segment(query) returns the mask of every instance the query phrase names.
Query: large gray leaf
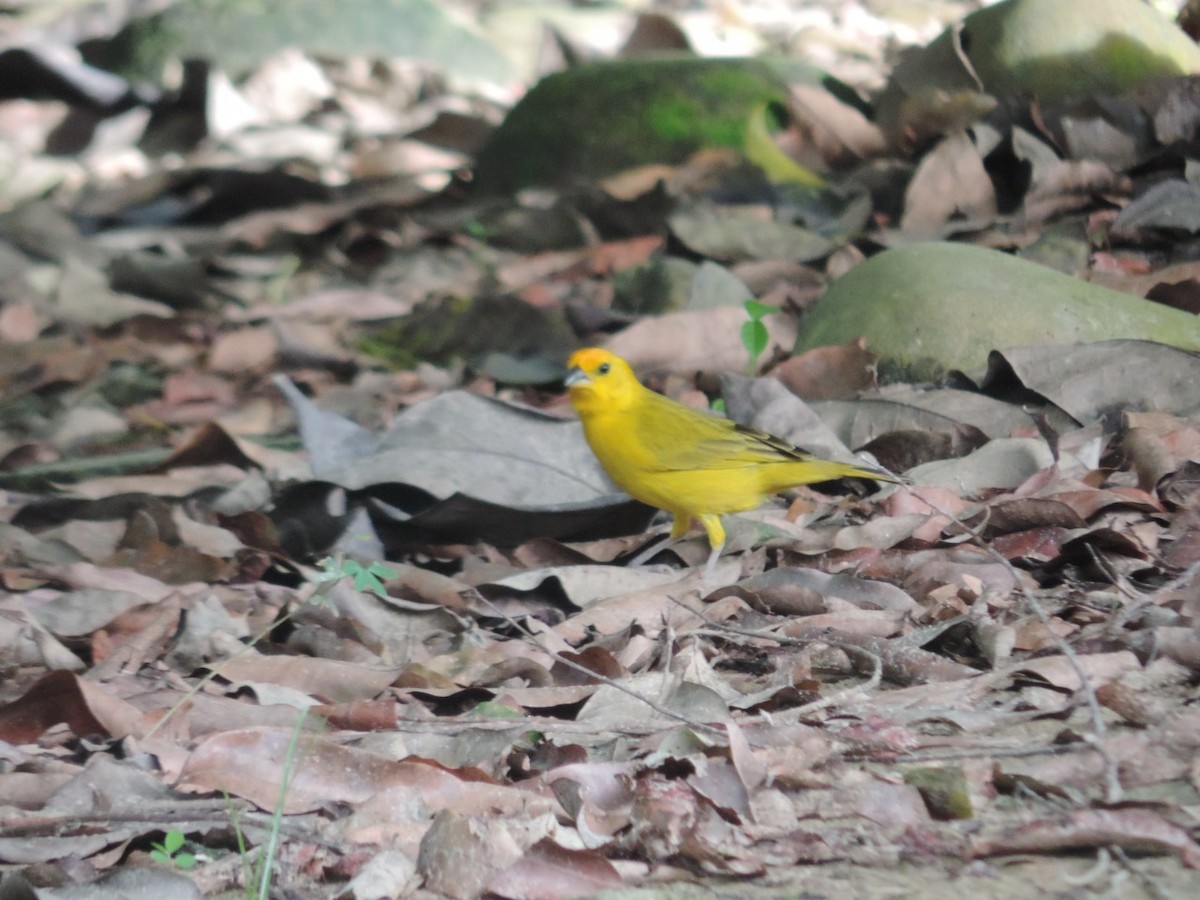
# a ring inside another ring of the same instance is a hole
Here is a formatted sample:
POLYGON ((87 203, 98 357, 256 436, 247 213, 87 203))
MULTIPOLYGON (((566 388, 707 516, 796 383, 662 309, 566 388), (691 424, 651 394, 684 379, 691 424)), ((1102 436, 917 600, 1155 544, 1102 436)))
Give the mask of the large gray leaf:
POLYGON ((850 401, 835 400, 814 402, 810 405, 849 447, 858 447, 885 433, 903 430, 928 430, 951 434, 957 425, 964 424, 974 426, 990 437, 1008 436, 1018 430, 1031 428, 1035 424, 1032 416, 1020 407, 978 393, 948 388, 930 389, 907 388, 888 392, 887 397, 873 397, 850 401))
POLYGON ((1186 417, 1200 415, 1200 398, 1195 387, 1200 383, 1200 355, 1150 341, 1114 340, 1073 346, 1048 345, 1012 348, 1002 353, 992 353, 987 382, 999 376, 1004 369, 1010 369, 1025 386, 1051 401, 1079 422, 1085 424, 1107 414, 1127 409, 1160 410, 1186 417))
POLYGON ((1179 179, 1171 179, 1154 185, 1127 205, 1113 222, 1112 235, 1116 237, 1129 237, 1144 229, 1166 229, 1194 233, 1200 230, 1200 187, 1179 179))
POLYGON ((322 479, 353 490, 376 484, 399 483, 417 487, 440 499, 459 493, 498 504, 539 507, 583 502, 617 493, 586 444, 579 423, 461 391, 447 392, 400 413, 390 430, 376 440, 349 421, 317 409, 297 392, 284 389, 297 412, 315 473, 322 479))

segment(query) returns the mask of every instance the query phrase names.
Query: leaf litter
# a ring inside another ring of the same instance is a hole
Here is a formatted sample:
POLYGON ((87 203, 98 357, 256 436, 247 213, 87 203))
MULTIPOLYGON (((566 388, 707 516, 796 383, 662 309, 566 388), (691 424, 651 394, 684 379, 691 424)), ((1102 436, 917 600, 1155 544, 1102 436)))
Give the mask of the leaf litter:
MULTIPOLYGON (((797 119, 785 133, 807 166, 878 168, 871 196, 850 192, 831 208, 779 192, 773 207, 727 156, 671 161, 606 179, 607 192, 464 200, 453 174, 480 150, 501 92, 439 86, 426 70, 282 53, 239 82, 212 80, 211 144, 183 144, 175 166, 112 129, 81 154, 48 154, 50 128, 24 133, 17 177, 3 183, 0 403, 0 665, 0 860, 7 883, 34 896, 213 895, 235 888, 274 842, 277 888, 317 896, 561 897, 700 880, 715 893, 953 891, 985 883, 1017 893, 1135 882, 1151 897, 1196 882, 1197 845, 1198 498, 1195 354, 1147 341, 995 348, 986 373, 959 373, 938 384, 879 384, 878 357, 861 341, 793 356, 797 312, 866 250, 936 234, 1037 253, 1041 230, 1066 223, 1062 257, 1091 279, 1143 296, 1186 298, 1193 264, 1169 241, 1194 232, 1191 161, 1172 180, 1142 147, 1186 138, 1189 82, 1138 96, 1154 132, 1117 102, 1106 115, 1045 109, 1041 127, 974 121, 996 105, 912 106, 902 153, 853 107, 809 85, 793 89, 797 119), (644 569, 621 564, 656 536, 655 512, 616 493, 592 458, 558 388, 566 336, 626 355, 652 385, 696 407, 720 398, 731 415, 833 456, 865 447, 909 482, 874 494, 804 489, 729 521, 729 553, 706 582, 697 538, 662 552, 644 569), (485 299, 471 310, 473 336, 404 345, 423 330, 383 330, 416 316, 431 333, 462 315, 461 297, 485 299), (767 304, 765 348, 742 343, 744 289, 767 304), (174 831, 200 862, 185 873, 150 855, 174 831), (657 314, 617 307, 629 284, 674 303, 657 314), (413 366, 395 371, 371 355, 390 340, 413 366), (347 577, 350 564, 380 563, 377 585, 347 577), (1029 166, 1027 179, 1005 180, 1006 154, 1029 166), (591 245, 562 247, 564 222, 591 245)), ((0 129, 52 112, 75 99, 0 103, 0 129)), ((179 141, 140 118, 130 132, 179 141)), ((59 70, 94 92, 86 67, 59 70)))

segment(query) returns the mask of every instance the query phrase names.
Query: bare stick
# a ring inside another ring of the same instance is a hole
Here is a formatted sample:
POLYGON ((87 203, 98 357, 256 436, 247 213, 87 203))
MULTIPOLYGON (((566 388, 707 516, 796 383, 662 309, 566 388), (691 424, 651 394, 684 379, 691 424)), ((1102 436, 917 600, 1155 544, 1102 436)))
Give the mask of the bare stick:
POLYGON ((975 529, 959 520, 954 514, 942 509, 923 497, 922 502, 938 513, 947 517, 970 534, 981 547, 1009 573, 1023 598, 1055 645, 1067 660, 1080 682, 1080 689, 1087 703, 1093 734, 1084 736, 1084 740, 1099 754, 1104 763, 1105 775, 1105 800, 1109 803, 1117 803, 1122 799, 1123 791, 1119 776, 1119 764, 1105 746, 1106 730, 1101 707, 1095 692, 1095 688, 1070 644, 1051 627, 1050 618, 1042 604, 1023 582, 1020 572, 975 529))
POLYGON ((558 654, 539 640, 536 635, 495 604, 481 595, 482 601, 520 634, 523 640, 564 665, 576 670, 644 703, 661 715, 683 723, 694 729, 715 734, 725 734, 724 729, 694 721, 609 678, 558 654))

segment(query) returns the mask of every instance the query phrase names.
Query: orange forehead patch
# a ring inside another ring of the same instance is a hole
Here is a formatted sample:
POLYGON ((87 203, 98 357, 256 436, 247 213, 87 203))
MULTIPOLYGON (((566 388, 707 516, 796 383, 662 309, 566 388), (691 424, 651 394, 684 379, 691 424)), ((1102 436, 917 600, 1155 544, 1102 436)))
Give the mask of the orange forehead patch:
POLYGON ((569 368, 577 367, 586 372, 592 371, 601 364, 613 359, 613 355, 607 350, 592 347, 578 350, 573 353, 569 359, 567 364, 569 368))

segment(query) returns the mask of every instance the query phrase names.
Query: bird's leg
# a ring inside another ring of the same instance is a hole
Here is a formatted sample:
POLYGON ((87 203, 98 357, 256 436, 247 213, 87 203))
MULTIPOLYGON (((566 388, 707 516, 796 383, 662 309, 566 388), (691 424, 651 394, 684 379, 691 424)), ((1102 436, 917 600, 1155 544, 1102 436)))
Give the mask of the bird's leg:
POLYGON ((706 532, 711 547, 711 551, 704 568, 703 578, 707 581, 712 575, 726 540, 726 533, 719 516, 714 514, 702 514, 697 517, 706 532))
POLYGON ((719 546, 712 549, 705 565, 703 573, 703 579, 707 581, 712 577, 722 549, 724 549, 719 546))
POLYGON ((645 548, 634 557, 626 566, 633 568, 645 564, 648 560, 661 551, 673 546, 685 537, 690 525, 691 517, 685 513, 673 513, 673 519, 671 531, 665 541, 655 542, 645 548))
POLYGON ((634 568, 641 566, 658 553, 678 543, 680 539, 672 536, 668 536, 662 540, 657 539, 641 551, 627 563, 627 567, 634 568))

